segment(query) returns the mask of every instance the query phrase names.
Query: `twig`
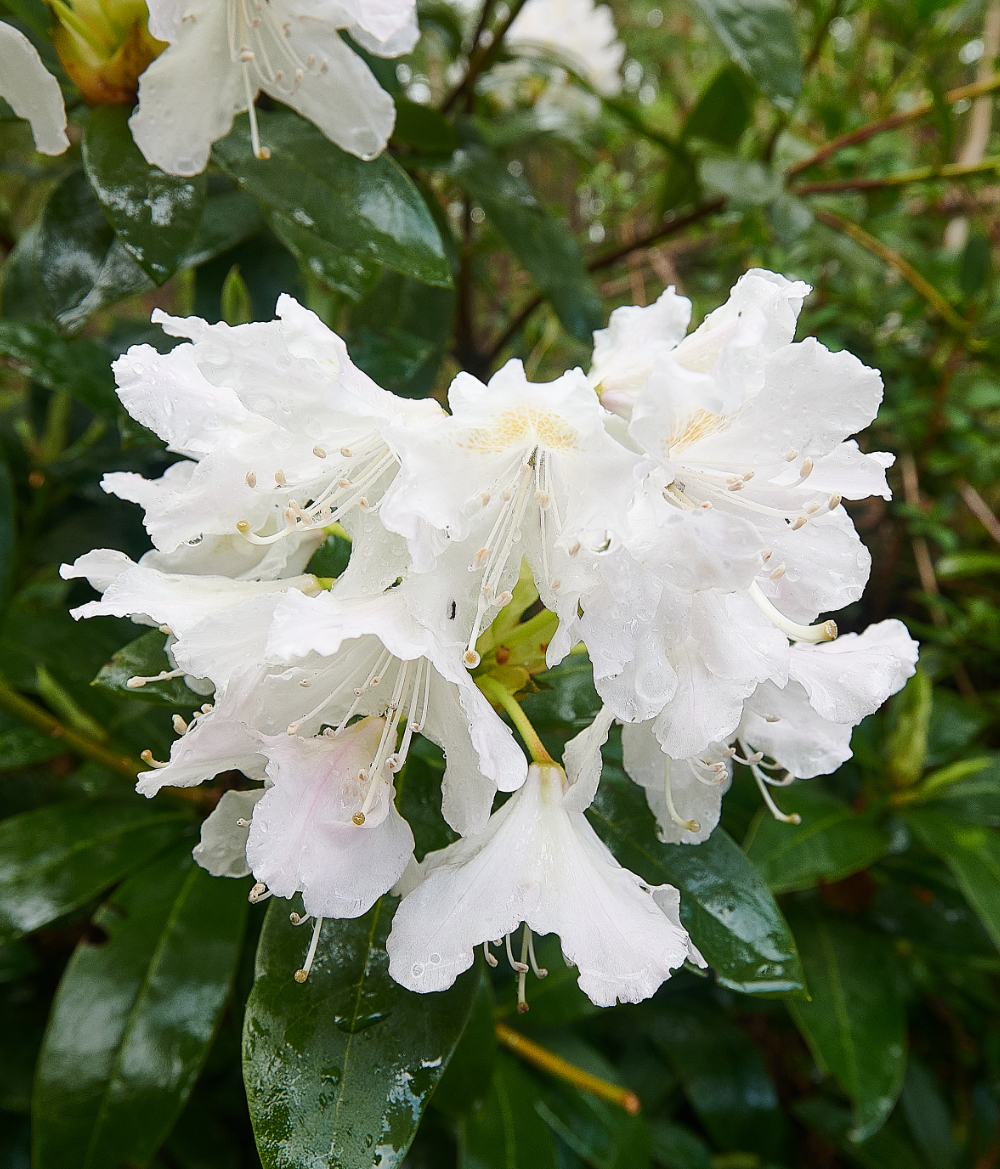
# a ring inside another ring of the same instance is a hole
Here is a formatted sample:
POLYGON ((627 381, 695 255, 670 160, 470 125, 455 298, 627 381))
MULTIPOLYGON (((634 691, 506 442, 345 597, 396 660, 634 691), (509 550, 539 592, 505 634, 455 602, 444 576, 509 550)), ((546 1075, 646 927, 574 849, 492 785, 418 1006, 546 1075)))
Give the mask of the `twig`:
POLYGON ((18 693, 4 680, 0 677, 0 706, 19 719, 35 727, 55 739, 62 739, 70 750, 92 759, 134 782, 142 767, 139 761, 124 755, 120 755, 88 737, 66 726, 52 715, 18 693))
POLYGON ((637 1115, 641 1109, 641 1103, 637 1095, 629 1089, 611 1083, 580 1068, 531 1040, 507 1025, 501 1022, 495 1025, 498 1041, 519 1056, 543 1070, 560 1077, 575 1086, 621 1107, 631 1115, 637 1115))
POLYGON ((484 45, 478 43, 474 45, 464 77, 446 97, 441 105, 441 113, 448 113, 463 94, 472 87, 480 74, 486 69, 498 52, 506 34, 527 0, 514 0, 510 7, 510 11, 488 44, 484 45))
MULTIPOLYGON (((831 140, 812 154, 791 166, 787 172, 787 177, 791 178, 805 170, 824 161, 833 154, 844 148, 867 140, 883 132, 889 131, 932 112, 935 104, 929 100, 908 111, 896 113, 831 140)), ((1000 88, 1000 73, 989 78, 948 91, 944 96, 944 101, 950 105, 962 99, 976 97, 1000 88)))
POLYGON ((554 760, 544 746, 538 734, 521 706, 505 686, 488 674, 476 678, 478 687, 490 702, 503 708, 511 719, 527 748, 534 764, 553 764, 554 760))
MULTIPOLYGON (((971 325, 961 317, 939 291, 894 249, 878 240, 859 226, 827 211, 819 209, 814 212, 816 218, 828 226, 849 236, 894 269, 920 293, 950 326, 965 336, 970 331, 971 325)), ((978 347, 975 342, 969 341, 970 348, 978 347)))
POLYGON ((958 490, 969 509, 980 521, 995 541, 1000 545, 1000 521, 977 491, 967 482, 959 480, 956 485, 958 490))
POLYGON ((795 185, 788 188, 791 193, 798 195, 877 189, 939 179, 952 179, 1000 169, 1000 156, 993 156, 968 165, 957 163, 923 167, 884 176, 870 177, 863 176, 795 185))

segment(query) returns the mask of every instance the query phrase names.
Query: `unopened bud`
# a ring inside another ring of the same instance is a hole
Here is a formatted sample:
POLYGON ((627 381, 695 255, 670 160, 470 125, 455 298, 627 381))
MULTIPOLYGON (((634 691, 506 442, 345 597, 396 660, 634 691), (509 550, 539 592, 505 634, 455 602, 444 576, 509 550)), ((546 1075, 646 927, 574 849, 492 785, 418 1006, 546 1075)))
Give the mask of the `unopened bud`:
POLYGON ((148 30, 148 13, 144 0, 50 0, 55 22, 52 39, 61 62, 88 105, 133 105, 136 99, 139 78, 149 65, 166 47, 166 43, 155 39, 148 30))

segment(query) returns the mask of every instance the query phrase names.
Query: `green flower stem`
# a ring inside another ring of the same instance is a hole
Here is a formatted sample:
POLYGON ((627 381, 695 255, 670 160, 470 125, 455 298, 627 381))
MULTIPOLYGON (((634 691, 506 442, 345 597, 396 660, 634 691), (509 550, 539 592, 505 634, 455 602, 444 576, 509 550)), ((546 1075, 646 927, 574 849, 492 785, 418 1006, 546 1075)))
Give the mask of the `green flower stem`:
POLYGON ((556 763, 551 757, 521 706, 505 687, 487 674, 476 679, 477 684, 484 695, 507 712, 525 744, 534 763, 547 764, 556 763))
POLYGON ((499 1042, 516 1054, 543 1070, 560 1077, 575 1086, 621 1107, 631 1115, 637 1115, 641 1107, 640 1100, 634 1092, 589 1073, 529 1039, 504 1023, 496 1023, 496 1034, 499 1042))

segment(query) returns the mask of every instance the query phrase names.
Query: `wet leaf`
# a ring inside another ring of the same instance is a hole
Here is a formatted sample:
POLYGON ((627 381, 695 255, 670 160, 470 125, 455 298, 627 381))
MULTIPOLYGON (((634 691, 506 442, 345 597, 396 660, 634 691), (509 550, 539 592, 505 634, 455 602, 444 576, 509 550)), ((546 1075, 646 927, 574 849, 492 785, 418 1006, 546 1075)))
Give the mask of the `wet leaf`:
POLYGON ((205 701, 204 697, 189 689, 182 678, 148 682, 132 690, 126 685, 129 679, 136 676, 152 678, 172 668, 164 649, 166 636, 158 630, 152 630, 128 644, 114 654, 109 663, 102 668, 93 681, 94 686, 122 697, 130 697, 144 702, 167 706, 184 711, 200 705, 205 701))
POLYGON ((181 177, 167 174, 146 162, 133 140, 128 124, 131 111, 123 105, 104 105, 93 109, 88 120, 83 142, 83 163, 91 186, 118 239, 146 274, 157 284, 161 284, 173 274, 193 240, 201 219, 206 199, 207 183, 205 176, 181 177))
POLYGON ((807 976, 812 1001, 791 1001, 788 1007, 820 1068, 830 1072, 854 1103, 854 1120, 850 1138, 860 1143, 880 1130, 893 1108, 901 1090, 906 1067, 907 1040, 904 1004, 895 985, 892 951, 883 936, 852 921, 820 912, 816 907, 799 906, 790 917, 807 976))
POLYGON ((699 8, 724 45, 731 59, 751 76, 765 94, 780 108, 790 110, 802 87, 802 71, 795 22, 788 0, 695 0, 699 8))
POLYGON ((193 863, 187 846, 169 853, 128 880, 94 916, 94 927, 105 935, 99 942, 80 942, 60 982, 39 1063, 34 1102, 35 1166, 39 1169, 58 1169, 71 1164, 81 1169, 114 1169, 123 1163, 145 1165, 167 1135, 195 1083, 211 1043, 235 973, 246 918, 248 882, 213 877, 193 863))
POLYGON ((451 275, 440 236, 424 200, 402 168, 386 153, 366 163, 340 150, 312 125, 290 112, 259 115, 261 137, 271 149, 272 157, 266 161, 256 160, 251 149, 248 121, 242 116, 230 136, 215 144, 213 156, 226 172, 270 210, 289 217, 300 226, 313 231, 327 243, 364 262, 384 265, 427 284, 449 287, 451 275))
POLYGON ((535 1109, 538 1088, 533 1078, 508 1056, 500 1055, 495 1066, 491 1090, 482 1107, 464 1118, 459 1127, 459 1169, 557 1169, 555 1146, 547 1126, 535 1109))
POLYGON ((190 822, 186 813, 170 811, 135 797, 129 799, 62 802, 0 821, 0 942, 31 932, 82 905, 175 841, 190 822))
POLYGON ((761 873, 773 893, 780 893, 808 888, 822 880, 834 882, 869 866, 883 854, 888 842, 888 834, 872 817, 854 813, 847 804, 824 790, 815 780, 797 781, 777 794, 783 812, 800 814, 802 822, 797 825, 778 822, 765 807, 757 814, 743 846, 750 859, 761 873))
POLYGON ((115 382, 111 367, 112 354, 105 348, 90 341, 63 339, 53 327, 38 322, 0 320, 0 355, 8 357, 21 372, 49 390, 67 391, 96 413, 112 421, 122 412, 115 390, 115 382))
POLYGON ((476 970, 467 971, 448 992, 424 996, 405 990, 390 979, 385 944, 397 900, 386 895, 363 917, 324 921, 314 964, 307 982, 299 984, 292 977, 304 960, 311 926, 296 928, 289 923, 289 902, 274 900, 269 911, 258 950, 256 980, 247 1006, 244 1039, 244 1078, 263 1169, 296 1169, 313 1162, 318 1150, 340 1169, 390 1169, 401 1164, 431 1094, 443 1074, 469 1017, 478 981, 476 970))
POLYGON ((642 789, 608 766, 588 817, 620 862, 653 884, 671 883, 681 891, 681 919, 723 985, 745 993, 785 995, 803 993, 804 979, 793 937, 763 879, 731 838, 720 827, 700 846, 660 844, 642 789))

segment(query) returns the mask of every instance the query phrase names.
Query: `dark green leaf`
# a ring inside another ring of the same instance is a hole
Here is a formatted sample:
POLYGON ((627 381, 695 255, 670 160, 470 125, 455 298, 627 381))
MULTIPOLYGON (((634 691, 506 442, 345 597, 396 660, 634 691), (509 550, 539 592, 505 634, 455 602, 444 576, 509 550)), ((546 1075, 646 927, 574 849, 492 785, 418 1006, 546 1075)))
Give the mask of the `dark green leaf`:
POLYGON ((275 900, 268 914, 258 951, 256 981, 246 1009, 244 1041, 244 1076, 259 1152, 265 1169, 295 1169, 314 1163, 318 1152, 343 1169, 393 1168, 402 1162, 428 1099, 444 1071, 468 1020, 479 976, 470 970, 447 992, 424 996, 405 990, 390 979, 385 945, 396 900, 386 895, 362 918, 324 921, 312 973, 304 985, 293 980, 309 942, 309 929, 296 929, 288 920, 288 902, 275 900))
POLYGON ((995 756, 985 756, 991 761, 974 774, 949 784, 930 794, 926 805, 951 817, 993 827, 1000 827, 1000 759, 995 756))
POLYGON ((68 174, 53 191, 42 215, 34 253, 34 261, 53 319, 66 332, 76 331, 101 307, 132 293, 150 290, 154 285, 117 238, 82 170, 68 174))
POLYGON ((657 839, 654 822, 641 788, 607 768, 596 798, 587 816, 621 863, 655 885, 669 882, 681 890, 681 918, 722 984, 745 993, 788 995, 802 992, 805 984, 794 940, 768 888, 742 851, 722 829, 717 829, 707 841, 697 846, 661 844, 657 839))
POLYGON ((270 223, 273 231, 304 268, 330 289, 342 293, 354 302, 361 300, 374 286, 381 272, 377 264, 360 258, 332 245, 311 229, 303 226, 286 215, 276 212, 270 216, 270 223))
POLYGON ((23 373, 42 386, 52 391, 67 391, 96 413, 110 420, 115 420, 122 411, 115 390, 115 382, 111 367, 112 356, 105 348, 90 341, 64 339, 50 326, 37 322, 2 320, 0 324, 0 355, 10 358, 23 373))
POLYGON ((830 1072, 854 1103, 854 1119, 850 1139, 861 1142, 879 1130, 891 1112, 902 1087, 906 1066, 907 1040, 904 1004, 896 988, 892 953, 883 936, 845 919, 830 916, 802 905, 791 918, 810 989, 811 1002, 793 1001, 788 1006, 820 1068, 830 1072))
POLYGON ((744 73, 732 66, 726 66, 714 77, 701 95, 686 121, 683 130, 683 137, 703 139, 727 149, 734 149, 750 122, 752 114, 752 97, 744 73))
POLYGON ((404 171, 386 154, 366 163, 340 150, 312 125, 292 113, 259 114, 261 135, 273 153, 266 163, 253 157, 247 120, 240 117, 233 132, 214 147, 214 156, 226 172, 270 209, 290 217, 300 225, 312 229, 328 243, 361 260, 386 266, 425 283, 448 287, 452 281, 439 233, 424 201, 404 171))
MULTIPOLYGON (((543 1097, 536 1105, 536 1109, 555 1134, 588 1165, 596 1169, 649 1169, 651 1145, 649 1128, 643 1115, 631 1115, 622 1108, 557 1080, 549 1080, 543 1097)), ((580 1069, 611 1083, 622 1085, 621 1077, 616 1068, 596 1049, 568 1030, 546 1034, 545 1046, 580 1069)))
POLYGON ((906 1139, 898 1131, 893 1119, 869 1140, 857 1144, 850 1140, 851 1114, 828 1099, 817 1096, 799 1101, 794 1105, 795 1115, 805 1124, 815 1130, 845 1153, 851 1163, 859 1165, 866 1169, 927 1169, 926 1165, 906 1139))
POLYGON ((194 864, 187 848, 172 851, 130 878, 96 914, 93 927, 106 937, 80 942, 60 982, 39 1063, 34 1102, 35 1162, 37 1169, 114 1169, 122 1164, 145 1165, 165 1138, 194 1085, 213 1038, 232 983, 246 919, 248 882, 215 878, 194 864))
POLYGON ((958 1151, 951 1130, 950 1115, 939 1085, 933 1075, 923 1064, 911 1057, 909 1061, 901 1095, 902 1109, 914 1140, 925 1156, 928 1164, 936 1169, 950 1169, 955 1163, 958 1151))
POLYGON ((854 813, 848 805, 819 786, 817 780, 796 781, 780 793, 781 810, 789 814, 798 813, 803 821, 797 825, 778 822, 765 807, 761 809, 750 829, 744 848, 750 859, 761 873, 772 892, 780 893, 812 887, 822 879, 829 882, 836 881, 869 866, 884 853, 888 840, 887 833, 869 816, 854 813))
POLYGON ((993 829, 954 819, 944 813, 929 809, 918 809, 908 813, 906 819, 920 842, 947 863, 967 900, 978 915, 996 945, 1000 949, 1000 837, 993 829))
POLYGON ((24 767, 52 758, 65 752, 66 748, 65 743, 30 727, 12 727, 0 732, 0 771, 24 767))
POLYGON ((432 1099, 433 1107, 455 1118, 479 1107, 490 1092, 498 1049, 495 1027, 495 1002, 491 983, 485 972, 481 974, 468 1023, 432 1099))
POLYGON ((502 1054, 497 1060, 491 1091, 482 1107, 465 1118, 459 1126, 459 1169, 557 1169, 555 1147, 547 1126, 535 1110, 535 1102, 539 1094, 535 1081, 510 1058, 502 1054))
POLYGON ((455 308, 454 290, 439 288, 432 289, 391 271, 383 272, 376 285, 352 313, 347 340, 353 360, 379 384, 395 393, 410 397, 422 397, 430 391, 450 341, 455 308))
POLYGON ((164 649, 165 635, 154 629, 129 643, 113 655, 109 663, 102 668, 93 681, 93 685, 116 695, 186 710, 202 704, 205 697, 190 690, 181 678, 147 682, 141 687, 130 689, 126 684, 131 677, 154 677, 161 673, 172 669, 164 649))
POLYGON ((586 653, 574 653, 554 668, 536 676, 534 680, 540 691, 526 695, 522 704, 532 723, 544 738, 563 744, 566 740, 590 725, 601 707, 601 700, 594 687, 592 666, 586 653))
MULTIPOLYGON (((196 267, 222 254, 260 232, 266 226, 256 201, 248 193, 238 190, 230 190, 208 195, 199 226, 184 258, 183 267, 196 267)), ((228 185, 228 180, 221 180, 228 185)))
POLYGON ((703 995, 675 991, 662 997, 657 1014, 650 1019, 651 1038, 674 1069, 697 1116, 717 1145, 728 1150, 751 1150, 765 1157, 779 1160, 787 1136, 774 1085, 761 1056, 745 1034, 725 1013, 703 995))
POLYGON ((802 75, 800 56, 794 19, 788 0, 696 0, 697 4, 725 47, 731 59, 754 79, 762 91, 780 108, 790 110, 801 89, 802 75))
POLYGON ((305 571, 322 578, 335 579, 346 571, 350 558, 352 546, 351 541, 336 533, 331 533, 312 555, 305 571))
POLYGON ((656 1163, 667 1169, 712 1169, 712 1157, 705 1143, 687 1128, 671 1121, 655 1120, 650 1123, 653 1156, 656 1163))
POLYGON ((599 292, 587 272, 578 246, 569 228, 546 212, 524 178, 513 175, 485 145, 466 136, 460 149, 454 155, 448 171, 456 181, 486 213, 486 222, 494 226, 551 303, 565 329, 575 338, 590 343, 592 331, 603 324, 603 309, 599 292))
POLYGON ((960 287, 966 296, 974 296, 985 287, 990 273, 991 255, 990 240, 980 232, 975 232, 970 235, 963 252, 960 263, 959 278, 960 287))
POLYGON ((0 614, 4 610, 13 585, 13 579, 16 533, 16 504, 13 483, 7 462, 0 450, 0 614))
POLYGON ((186 814, 166 811, 138 798, 130 800, 102 800, 61 803, 0 821, 0 940, 6 941, 31 932, 83 904, 173 842, 189 822, 186 814))
POLYGON ((123 105, 103 105, 93 110, 88 120, 83 142, 83 162, 90 184, 119 240, 149 277, 160 285, 173 274, 192 241, 199 225, 206 198, 207 186, 205 176, 181 177, 167 174, 146 162, 132 138, 128 123, 131 111, 123 105))
POLYGON ((396 118, 392 139, 394 143, 403 144, 424 155, 449 156, 458 145, 458 136, 453 126, 435 109, 403 99, 396 99, 396 118))

